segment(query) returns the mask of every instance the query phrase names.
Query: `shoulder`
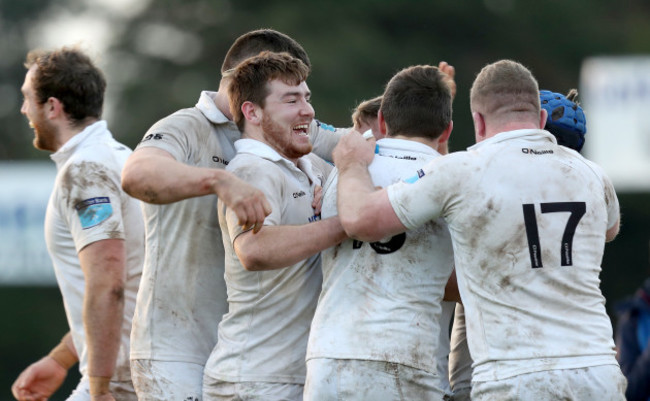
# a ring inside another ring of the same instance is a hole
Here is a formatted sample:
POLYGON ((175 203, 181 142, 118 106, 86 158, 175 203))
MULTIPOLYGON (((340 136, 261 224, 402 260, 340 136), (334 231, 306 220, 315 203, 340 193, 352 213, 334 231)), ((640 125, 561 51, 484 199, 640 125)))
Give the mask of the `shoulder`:
POLYGON ((149 129, 148 133, 165 132, 181 132, 194 131, 209 128, 211 127, 211 123, 199 109, 194 107, 179 110, 159 120, 149 129))

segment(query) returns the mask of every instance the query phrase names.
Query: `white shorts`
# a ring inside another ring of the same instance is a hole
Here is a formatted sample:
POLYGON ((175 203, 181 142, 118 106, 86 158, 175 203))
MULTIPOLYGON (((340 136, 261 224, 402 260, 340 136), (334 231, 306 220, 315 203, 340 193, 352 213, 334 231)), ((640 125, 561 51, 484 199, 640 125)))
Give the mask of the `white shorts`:
POLYGON ((443 400, 444 393, 438 386, 440 381, 438 375, 396 363, 364 360, 316 358, 307 361, 307 375, 304 396, 305 401, 371 400, 375 401, 414 400, 443 400))
POLYGON ((203 365, 193 363, 161 361, 138 359, 136 360, 131 360, 131 373, 134 387, 140 401, 171 400, 194 401, 201 401, 202 397, 202 389, 203 365))
POLYGON ((205 376, 204 380, 203 397, 204 401, 302 401, 303 389, 303 384, 259 382, 227 382, 205 376))
POLYGON ((625 391, 627 382, 618 365, 603 365, 591 367, 574 369, 559 369, 518 375, 507 379, 487 382, 473 382, 471 397, 473 401, 501 400, 499 401, 516 400, 553 401, 560 400, 587 401, 625 401, 625 391))
MULTIPOLYGON (((110 384, 110 390, 115 400, 123 401, 121 400, 130 401, 138 401, 132 382, 112 382, 110 384)), ((80 382, 67 399, 67 401, 87 401, 91 400, 89 386, 89 380, 87 376, 82 376, 80 382)))

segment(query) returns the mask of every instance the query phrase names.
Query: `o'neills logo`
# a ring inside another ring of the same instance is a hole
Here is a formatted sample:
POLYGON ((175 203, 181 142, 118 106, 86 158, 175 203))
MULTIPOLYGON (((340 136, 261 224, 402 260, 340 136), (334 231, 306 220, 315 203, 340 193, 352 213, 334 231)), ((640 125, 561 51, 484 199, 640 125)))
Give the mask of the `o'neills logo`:
POLYGON ((527 154, 542 155, 547 154, 551 154, 555 153, 551 149, 545 150, 537 150, 529 148, 522 148, 522 153, 527 154))
POLYGON ((298 198, 306 195, 307 194, 303 191, 298 191, 300 192, 294 192, 293 194, 293 198, 298 198))

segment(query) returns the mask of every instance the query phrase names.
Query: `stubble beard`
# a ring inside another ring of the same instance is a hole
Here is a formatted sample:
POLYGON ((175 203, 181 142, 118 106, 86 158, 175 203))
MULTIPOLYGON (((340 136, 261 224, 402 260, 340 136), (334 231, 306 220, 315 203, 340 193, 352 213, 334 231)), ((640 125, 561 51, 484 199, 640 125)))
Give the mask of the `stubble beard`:
POLYGON ((285 129, 266 114, 264 114, 262 118, 261 127, 266 141, 280 153, 289 159, 297 159, 311 152, 312 146, 309 142, 296 144, 292 139, 294 134, 289 127, 290 134, 287 139, 285 135, 287 129, 285 129))

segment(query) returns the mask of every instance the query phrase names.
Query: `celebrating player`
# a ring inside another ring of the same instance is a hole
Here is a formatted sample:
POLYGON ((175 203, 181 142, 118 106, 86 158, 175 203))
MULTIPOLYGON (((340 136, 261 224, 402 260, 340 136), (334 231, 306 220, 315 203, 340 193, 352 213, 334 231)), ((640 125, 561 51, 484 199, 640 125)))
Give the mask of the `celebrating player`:
POLYGON ((229 97, 234 120, 242 132, 243 138, 235 143, 238 153, 226 169, 263 191, 273 210, 258 233, 242 229, 233 210, 220 202, 219 214, 226 251, 225 274, 228 293, 229 310, 219 325, 219 340, 206 365, 204 381, 204 400, 254 399, 275 400, 302 400, 305 371, 304 361, 309 328, 322 282, 319 252, 343 240, 346 236, 337 218, 322 219, 313 213, 313 193, 316 185, 322 185, 332 167, 320 158, 310 153, 311 147, 307 133, 314 115, 306 80, 309 70, 303 62, 285 53, 264 52, 241 63, 230 75, 229 97))
MULTIPOLYGON (((305 400, 443 400, 435 362, 440 331, 441 302, 447 282, 453 269, 453 253, 448 229, 442 220, 433 220, 419 228, 378 242, 362 242, 351 239, 323 252, 323 289, 312 324, 307 355, 307 383, 305 389, 305 400)), ((419 168, 440 155, 437 149, 448 140, 452 127, 452 97, 443 72, 433 66, 413 66, 400 71, 387 84, 378 116, 378 127, 385 138, 378 141, 376 154, 369 168, 374 185, 385 186, 400 180, 413 178, 419 168)), ((325 188, 323 217, 336 216, 337 180, 334 175, 325 188)))
POLYGON ((24 100, 21 112, 28 118, 35 134, 34 147, 55 153, 51 155, 57 167, 57 175, 46 213, 45 238, 63 298, 70 331, 50 354, 30 366, 21 374, 12 387, 13 394, 18 400, 47 399, 62 384, 68 369, 78 361, 82 379, 68 400, 136 400, 129 369, 129 337, 137 290, 142 270, 144 247, 144 230, 139 202, 122 191, 119 184, 122 168, 131 150, 114 140, 101 116, 106 83, 102 73, 87 56, 77 49, 64 48, 48 52, 29 52, 25 65, 28 69, 22 89, 24 100))
MULTIPOLYGON (((224 272, 224 254, 217 212, 217 196, 233 210, 244 227, 259 229, 271 207, 262 193, 225 170, 237 151, 233 144, 241 135, 230 113, 227 91, 229 71, 242 61, 264 50, 288 52, 310 66, 309 58, 301 45, 286 35, 269 29, 247 32, 235 41, 226 55, 221 69, 222 77, 218 92, 203 91, 195 107, 178 111, 164 118, 151 127, 126 164, 122 183, 128 193, 146 202, 143 209, 146 224, 147 242, 142 284, 139 292, 132 336, 132 359, 134 383, 141 399, 201 399, 203 367, 217 340, 217 325, 228 309, 224 272)), ((342 132, 331 132, 331 128, 314 120, 309 128, 310 137, 316 151, 331 159, 331 151, 342 132)))
POLYGON ((615 359, 611 323, 606 313, 599 282, 604 244, 614 238, 619 228, 619 205, 612 183, 599 167, 557 143, 553 135, 543 130, 547 111, 540 109, 538 84, 529 71, 519 63, 503 60, 484 67, 473 83, 470 99, 477 144, 462 152, 433 160, 420 172, 421 178, 413 184, 400 183, 376 191, 366 168, 374 156, 371 147, 357 135, 346 135, 335 152, 335 161, 339 171, 339 215, 348 235, 366 241, 373 241, 411 229, 441 215, 448 224, 454 246, 458 283, 465 308, 469 346, 474 362, 472 400, 537 399, 624 400, 625 380, 615 359))

